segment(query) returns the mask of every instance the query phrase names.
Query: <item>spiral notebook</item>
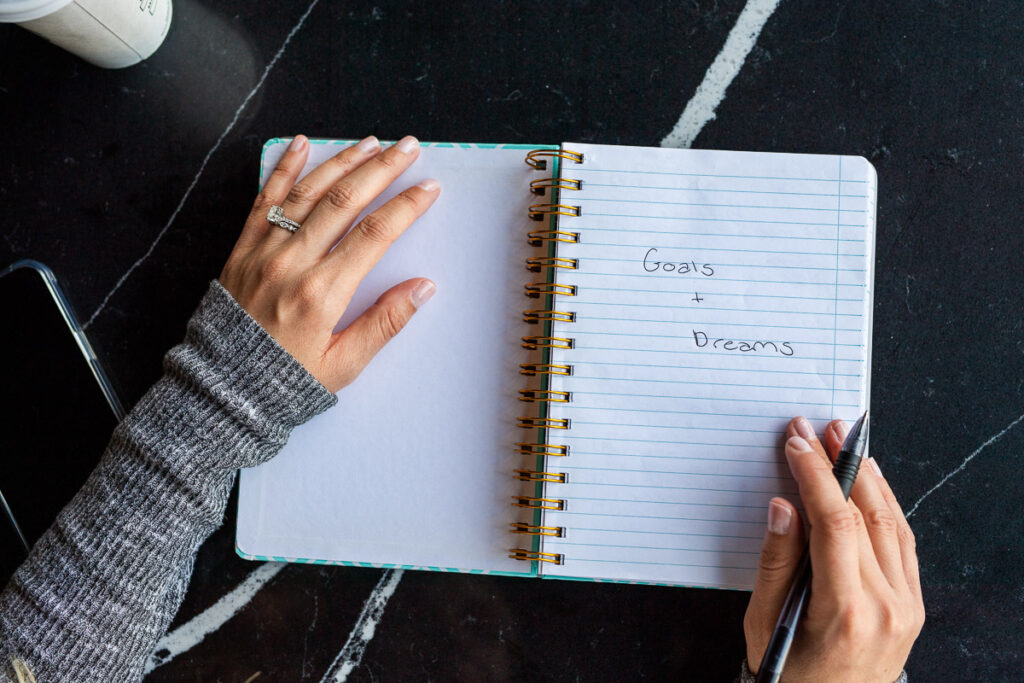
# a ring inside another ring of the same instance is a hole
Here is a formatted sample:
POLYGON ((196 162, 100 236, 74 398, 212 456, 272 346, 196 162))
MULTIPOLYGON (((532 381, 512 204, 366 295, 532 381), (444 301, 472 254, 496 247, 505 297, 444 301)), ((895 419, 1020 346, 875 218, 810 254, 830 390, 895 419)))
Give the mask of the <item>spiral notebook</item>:
MULTIPOLYGON (((745 589, 753 586, 768 500, 779 494, 799 502, 780 449, 788 418, 803 413, 820 430, 832 416, 853 420, 868 407, 876 190, 875 170, 861 157, 645 148, 569 143, 555 146, 424 143, 420 159, 379 202, 427 176, 439 179, 443 189, 435 206, 402 237, 361 285, 342 326, 391 285, 413 276, 431 276, 439 291, 352 385, 339 392, 339 405, 295 430, 286 448, 268 464, 241 472, 236 547, 248 559, 745 589)), ((289 141, 274 139, 264 146, 261 178, 265 180, 289 141)), ((309 168, 352 142, 314 140, 309 168)))

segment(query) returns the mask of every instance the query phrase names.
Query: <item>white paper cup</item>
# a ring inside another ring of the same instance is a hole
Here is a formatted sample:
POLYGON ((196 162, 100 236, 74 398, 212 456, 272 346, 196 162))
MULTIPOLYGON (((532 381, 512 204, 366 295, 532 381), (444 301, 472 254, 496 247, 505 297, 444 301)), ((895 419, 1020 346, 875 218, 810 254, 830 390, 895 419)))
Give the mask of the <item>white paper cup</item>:
POLYGON ((172 0, 0 0, 0 22, 15 23, 95 65, 106 68, 121 68, 135 64, 150 56, 160 46, 167 34, 172 16, 172 0))

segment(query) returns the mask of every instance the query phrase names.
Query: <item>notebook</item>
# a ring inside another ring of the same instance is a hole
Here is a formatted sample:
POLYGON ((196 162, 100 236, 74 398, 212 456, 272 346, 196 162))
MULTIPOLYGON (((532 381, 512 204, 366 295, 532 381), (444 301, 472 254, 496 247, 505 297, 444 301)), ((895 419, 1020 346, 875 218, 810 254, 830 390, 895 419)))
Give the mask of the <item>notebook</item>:
MULTIPOLYGON (((438 283, 438 293, 353 383, 339 393, 339 405, 298 428, 278 457, 240 474, 236 552, 249 559, 742 589, 753 587, 769 498, 780 495, 799 502, 781 450, 786 421, 802 413, 820 430, 833 416, 853 421, 866 409, 869 395, 876 186, 874 168, 861 157, 648 148, 572 143, 544 146, 423 143, 419 160, 373 207, 424 178, 437 177, 443 189, 434 207, 401 237, 361 286, 339 325, 344 326, 391 285, 413 276, 428 276, 438 283)), ((313 140, 307 171, 352 141, 313 140)), ((289 142, 276 138, 264 145, 261 180, 265 180, 289 142)))

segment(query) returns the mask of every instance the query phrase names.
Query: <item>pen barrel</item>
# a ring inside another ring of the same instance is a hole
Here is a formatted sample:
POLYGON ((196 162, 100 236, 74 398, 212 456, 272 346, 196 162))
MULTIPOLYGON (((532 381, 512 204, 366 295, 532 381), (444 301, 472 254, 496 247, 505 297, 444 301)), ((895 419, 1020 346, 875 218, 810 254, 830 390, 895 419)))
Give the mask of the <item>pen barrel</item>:
POLYGON ((861 456, 851 452, 843 450, 838 455, 833 467, 833 473, 839 484, 843 493, 844 498, 848 499, 859 470, 862 458, 861 456))

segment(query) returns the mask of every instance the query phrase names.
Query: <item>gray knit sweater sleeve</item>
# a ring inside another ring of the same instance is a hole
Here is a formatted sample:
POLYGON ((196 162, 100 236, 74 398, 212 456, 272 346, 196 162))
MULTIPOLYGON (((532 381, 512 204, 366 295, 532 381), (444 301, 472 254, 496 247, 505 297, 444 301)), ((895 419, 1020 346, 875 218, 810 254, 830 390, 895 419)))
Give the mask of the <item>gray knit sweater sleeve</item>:
POLYGON ((213 282, 188 326, 186 339, 165 356, 164 374, 116 429, 105 454, 90 478, 41 539, 0 596, 0 681, 11 680, 7 664, 14 657, 24 662, 40 681, 131 681, 141 679, 145 660, 169 625, 184 596, 198 547, 221 524, 237 468, 257 465, 271 458, 285 443, 292 429, 333 405, 338 400, 270 337, 217 282, 213 282))

